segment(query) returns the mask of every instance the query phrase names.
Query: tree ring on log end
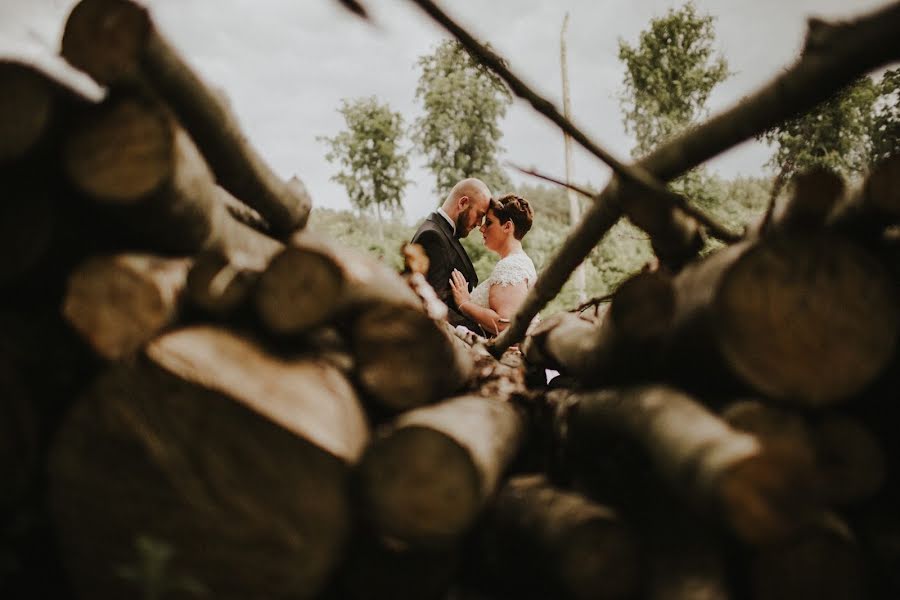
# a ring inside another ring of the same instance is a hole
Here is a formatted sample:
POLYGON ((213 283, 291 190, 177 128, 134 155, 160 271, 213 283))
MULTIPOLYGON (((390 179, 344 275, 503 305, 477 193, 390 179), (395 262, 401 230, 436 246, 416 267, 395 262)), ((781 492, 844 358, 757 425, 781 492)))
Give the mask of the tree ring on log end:
POLYGON ((895 289, 884 267, 872 256, 848 240, 834 235, 795 235, 791 237, 777 237, 752 247, 723 275, 715 302, 715 333, 720 350, 735 372, 756 389, 777 399, 789 399, 807 406, 819 406, 833 403, 857 392, 877 375, 891 357, 895 345, 899 320, 895 289))
POLYGON ((72 128, 63 149, 63 159, 67 174, 78 188, 97 200, 119 204, 133 204, 152 194, 172 177, 174 166, 174 128, 170 122, 170 118, 164 111, 148 102, 140 101, 132 97, 114 99, 92 110, 72 128))
POLYGON ((481 485, 480 476, 467 450, 455 440, 443 433, 427 427, 411 425, 373 443, 363 460, 361 471, 361 483, 368 517, 381 535, 415 545, 437 547, 451 543, 464 533, 481 508, 481 485))

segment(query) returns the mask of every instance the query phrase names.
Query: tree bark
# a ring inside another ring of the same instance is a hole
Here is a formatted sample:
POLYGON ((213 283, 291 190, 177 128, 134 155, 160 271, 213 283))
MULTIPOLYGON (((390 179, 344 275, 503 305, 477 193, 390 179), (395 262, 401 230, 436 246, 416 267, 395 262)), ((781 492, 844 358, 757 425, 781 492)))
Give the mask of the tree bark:
POLYGON ((687 395, 663 386, 640 387, 571 394, 562 390, 550 393, 552 401, 563 407, 558 413, 556 431, 565 432, 564 444, 590 448, 592 438, 602 437, 602 431, 612 431, 633 440, 645 450, 657 471, 668 481, 672 488, 700 512, 716 514, 738 537, 753 545, 784 537, 798 527, 813 504, 812 487, 813 464, 802 450, 790 446, 767 447, 754 436, 734 430, 687 395))
POLYGON ((117 361, 133 355, 165 328, 173 324, 181 309, 184 289, 191 264, 191 259, 166 258, 142 254, 122 254, 96 257, 87 260, 70 275, 68 287, 62 308, 65 318, 99 356, 109 361, 117 361))
POLYGON ((598 599, 631 598, 638 587, 639 564, 637 539, 613 509, 595 503, 575 493, 552 487, 543 476, 530 475, 511 478, 501 489, 490 510, 487 525, 491 540, 489 556, 498 563, 498 574, 517 592, 515 597, 544 597, 559 596, 576 599, 598 599))
POLYGON ((653 357, 659 355, 659 344, 670 327, 675 308, 675 297, 671 280, 662 273, 639 273, 622 284, 613 297, 610 308, 598 324, 570 313, 560 313, 543 322, 528 338, 524 346, 525 357, 532 363, 557 370, 577 378, 583 383, 589 385, 601 383, 607 385, 650 376, 659 364, 653 357))
POLYGON ((229 213, 223 198, 225 192, 216 186, 212 175, 190 138, 163 107, 150 98, 133 93, 123 92, 83 114, 71 128, 63 148, 63 162, 66 173, 76 188, 101 205, 159 250, 176 253, 193 253, 202 249, 215 248, 227 253, 241 251, 253 254, 272 254, 280 247, 279 243, 236 221, 229 213))
POLYGON ((310 198, 302 184, 289 185, 274 173, 246 138, 227 102, 204 83, 157 29, 145 8, 130 0, 82 0, 68 17, 60 51, 66 59, 105 85, 140 80, 150 84, 167 101, 196 142, 224 188, 256 209, 279 235, 285 236, 306 225, 311 205, 310 198))
POLYGON ((830 413, 821 414, 805 419, 800 415, 782 408, 748 400, 729 405, 722 413, 722 417, 733 427, 756 435, 769 444, 801 444, 809 449, 810 456, 815 458, 818 483, 825 504, 845 506, 870 498, 881 488, 886 478, 886 460, 876 437, 859 422, 851 417, 830 413))
POLYGON ((751 597, 755 600, 796 600, 800 598, 813 598, 825 600, 856 600, 869 597, 862 554, 852 533, 844 522, 835 514, 823 513, 818 520, 789 540, 757 551, 750 562, 751 597))
POLYGON ((478 396, 462 396, 428 407, 416 409, 400 415, 388 430, 371 444, 359 467, 360 489, 365 516, 379 534, 416 547, 447 547, 465 534, 498 486, 501 475, 523 442, 525 422, 521 414, 510 403, 478 396))
POLYGON ((151 542, 174 553, 157 578, 173 593, 189 576, 193 586, 216 598, 285 597, 312 598, 318 593, 340 558, 350 530, 349 470, 367 442, 368 429, 355 394, 347 380, 331 367, 313 360, 284 361, 271 355, 252 342, 220 329, 199 326, 164 335, 148 347, 149 360, 130 365, 120 364, 106 373, 77 405, 58 438, 51 462, 52 506, 67 567, 79 593, 90 598, 134 597, 149 586, 134 544, 151 542))
POLYGON ((678 304, 667 351, 670 374, 684 381, 702 384, 716 378, 723 366, 746 385, 770 397, 803 406, 820 407, 833 404, 854 395, 875 378, 892 357, 900 321, 894 283, 880 262, 859 246, 842 237, 829 233, 798 233, 787 236, 773 236, 728 247, 685 269, 674 279, 678 304))

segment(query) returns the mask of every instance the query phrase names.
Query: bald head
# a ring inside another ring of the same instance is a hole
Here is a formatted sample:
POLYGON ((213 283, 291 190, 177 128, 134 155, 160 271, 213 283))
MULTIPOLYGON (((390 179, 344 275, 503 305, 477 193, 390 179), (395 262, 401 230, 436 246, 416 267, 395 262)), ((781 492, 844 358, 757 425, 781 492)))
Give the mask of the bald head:
POLYGON ((442 206, 443 210, 456 224, 456 237, 466 237, 470 231, 479 224, 488 210, 491 194, 487 185, 482 181, 476 178, 468 178, 460 181, 452 188, 442 206))

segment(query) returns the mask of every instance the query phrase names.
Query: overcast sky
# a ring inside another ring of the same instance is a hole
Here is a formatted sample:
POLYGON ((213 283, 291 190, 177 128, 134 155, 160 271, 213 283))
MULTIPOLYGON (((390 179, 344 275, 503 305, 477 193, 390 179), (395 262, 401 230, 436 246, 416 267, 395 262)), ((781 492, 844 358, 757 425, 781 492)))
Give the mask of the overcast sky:
MULTIPOLYGON (((375 26, 356 18, 333 0, 148 0, 147 4, 159 27, 207 81, 227 93, 248 137, 277 172, 286 177, 296 174, 307 184, 316 206, 350 208, 342 187, 329 180, 337 168, 324 160, 326 148, 314 138, 342 130, 344 120, 336 111, 341 99, 373 95, 403 114, 408 125, 421 113, 414 96, 418 75, 416 58, 432 51, 445 35, 410 0, 363 0, 375 19, 375 26)), ((442 6, 480 39, 489 42, 509 61, 512 70, 560 106, 559 34, 565 12, 571 13, 568 40, 570 86, 574 121, 598 142, 625 160, 634 142, 624 132, 617 95, 624 74, 616 55, 620 38, 633 44, 650 19, 684 3, 677 0, 443 0, 442 6)), ((700 12, 714 15, 718 46, 734 74, 711 95, 710 108, 714 114, 756 89, 797 58, 809 16, 846 17, 884 5, 886 0, 694 0, 700 12)), ((0 51, 8 52, 56 51, 72 0, 0 0, 0 51)), ((561 176, 564 172, 562 135, 527 104, 517 99, 502 124, 505 159, 561 176)), ((762 175, 771 150, 752 141, 708 163, 721 176, 762 175)), ((415 156, 404 203, 408 219, 417 220, 438 203, 431 175, 422 169, 422 159, 415 156)), ((598 186, 608 179, 608 168, 576 148, 575 178, 598 186)), ((514 183, 524 179, 511 173, 514 183)))

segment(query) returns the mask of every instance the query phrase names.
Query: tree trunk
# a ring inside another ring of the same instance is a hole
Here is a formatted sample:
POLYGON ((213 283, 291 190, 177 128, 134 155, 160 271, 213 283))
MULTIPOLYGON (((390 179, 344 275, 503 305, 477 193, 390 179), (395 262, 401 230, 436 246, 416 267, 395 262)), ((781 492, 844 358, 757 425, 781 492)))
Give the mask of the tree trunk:
POLYGON ((360 488, 365 516, 380 535, 419 547, 445 547, 459 539, 468 529, 497 488, 501 475, 523 442, 525 421, 517 409, 507 402, 476 396, 462 396, 431 406, 409 411, 399 416, 390 429, 373 442, 367 451, 359 467, 360 488))
POLYGON ((368 429, 352 386, 334 368, 313 360, 282 361, 248 340, 217 328, 195 327, 165 335, 148 346, 149 361, 118 365, 105 374, 77 405, 56 442, 51 463, 52 505, 67 568, 80 594, 88 598, 136 597, 150 588, 175 593, 197 588, 216 598, 312 598, 318 593, 340 558, 350 530, 349 471, 367 442, 368 429), (163 572, 152 573, 154 556, 140 556, 148 544, 170 555, 163 572))
POLYGON ((559 370, 578 379, 586 385, 619 383, 650 376, 659 365, 654 357, 659 355, 659 344, 669 329, 675 308, 675 298, 671 280, 667 276, 657 273, 641 273, 624 282, 615 293, 611 305, 599 325, 570 313, 561 313, 543 322, 527 340, 525 346, 525 355, 531 363, 559 370))
POLYGON ((530 475, 512 478, 501 489, 489 512, 487 527, 490 533, 489 556, 498 563, 497 571, 504 582, 516 591, 515 597, 560 597, 579 599, 632 598, 637 587, 639 569, 636 538, 614 510, 604 506, 596 504, 577 494, 552 487, 543 476, 530 475))
POLYGON ((808 407, 822 407, 853 396, 874 379, 892 357, 900 320, 894 283, 879 261, 855 244, 837 235, 798 233, 787 236, 773 236, 728 247, 685 269, 675 280, 677 303, 673 334, 668 347, 669 374, 683 382, 708 383, 723 372, 722 367, 755 390, 776 399, 808 407))
POLYGON ((626 436, 640 445, 649 456, 656 470, 667 480, 674 490, 699 511, 716 515, 746 542, 756 544, 784 537, 799 526, 813 503, 812 484, 813 464, 802 450, 791 446, 767 447, 754 436, 734 430, 687 395, 663 386, 646 386, 616 390, 568 394, 562 390, 550 393, 552 402, 562 407, 558 413, 556 431, 565 432, 564 445, 588 447, 606 431, 626 436))
POLYGON ((83 114, 70 129, 63 150, 63 164, 69 178, 77 188, 119 218, 158 250, 177 253, 193 253, 202 249, 215 248, 227 254, 240 251, 256 254, 273 254, 279 243, 236 221, 229 213, 223 198, 225 192, 216 186, 211 173, 190 138, 163 107, 149 98, 123 92, 83 114))
POLYGON ((858 235, 863 239, 880 234, 886 226, 900 222, 900 194, 897 190, 900 185, 900 155, 888 159, 873 168, 867 177, 862 187, 853 194, 848 196, 843 203, 837 206, 830 220, 831 224, 842 230, 858 235))
POLYGON ((140 80, 150 84, 171 106, 200 148, 224 188, 256 209, 279 235, 287 235, 306 224, 311 206, 310 198, 302 184, 288 185, 273 172, 247 139, 226 100, 207 86, 191 69, 156 28, 146 9, 130 0, 82 0, 69 15, 62 41, 62 55, 104 85, 140 80))

